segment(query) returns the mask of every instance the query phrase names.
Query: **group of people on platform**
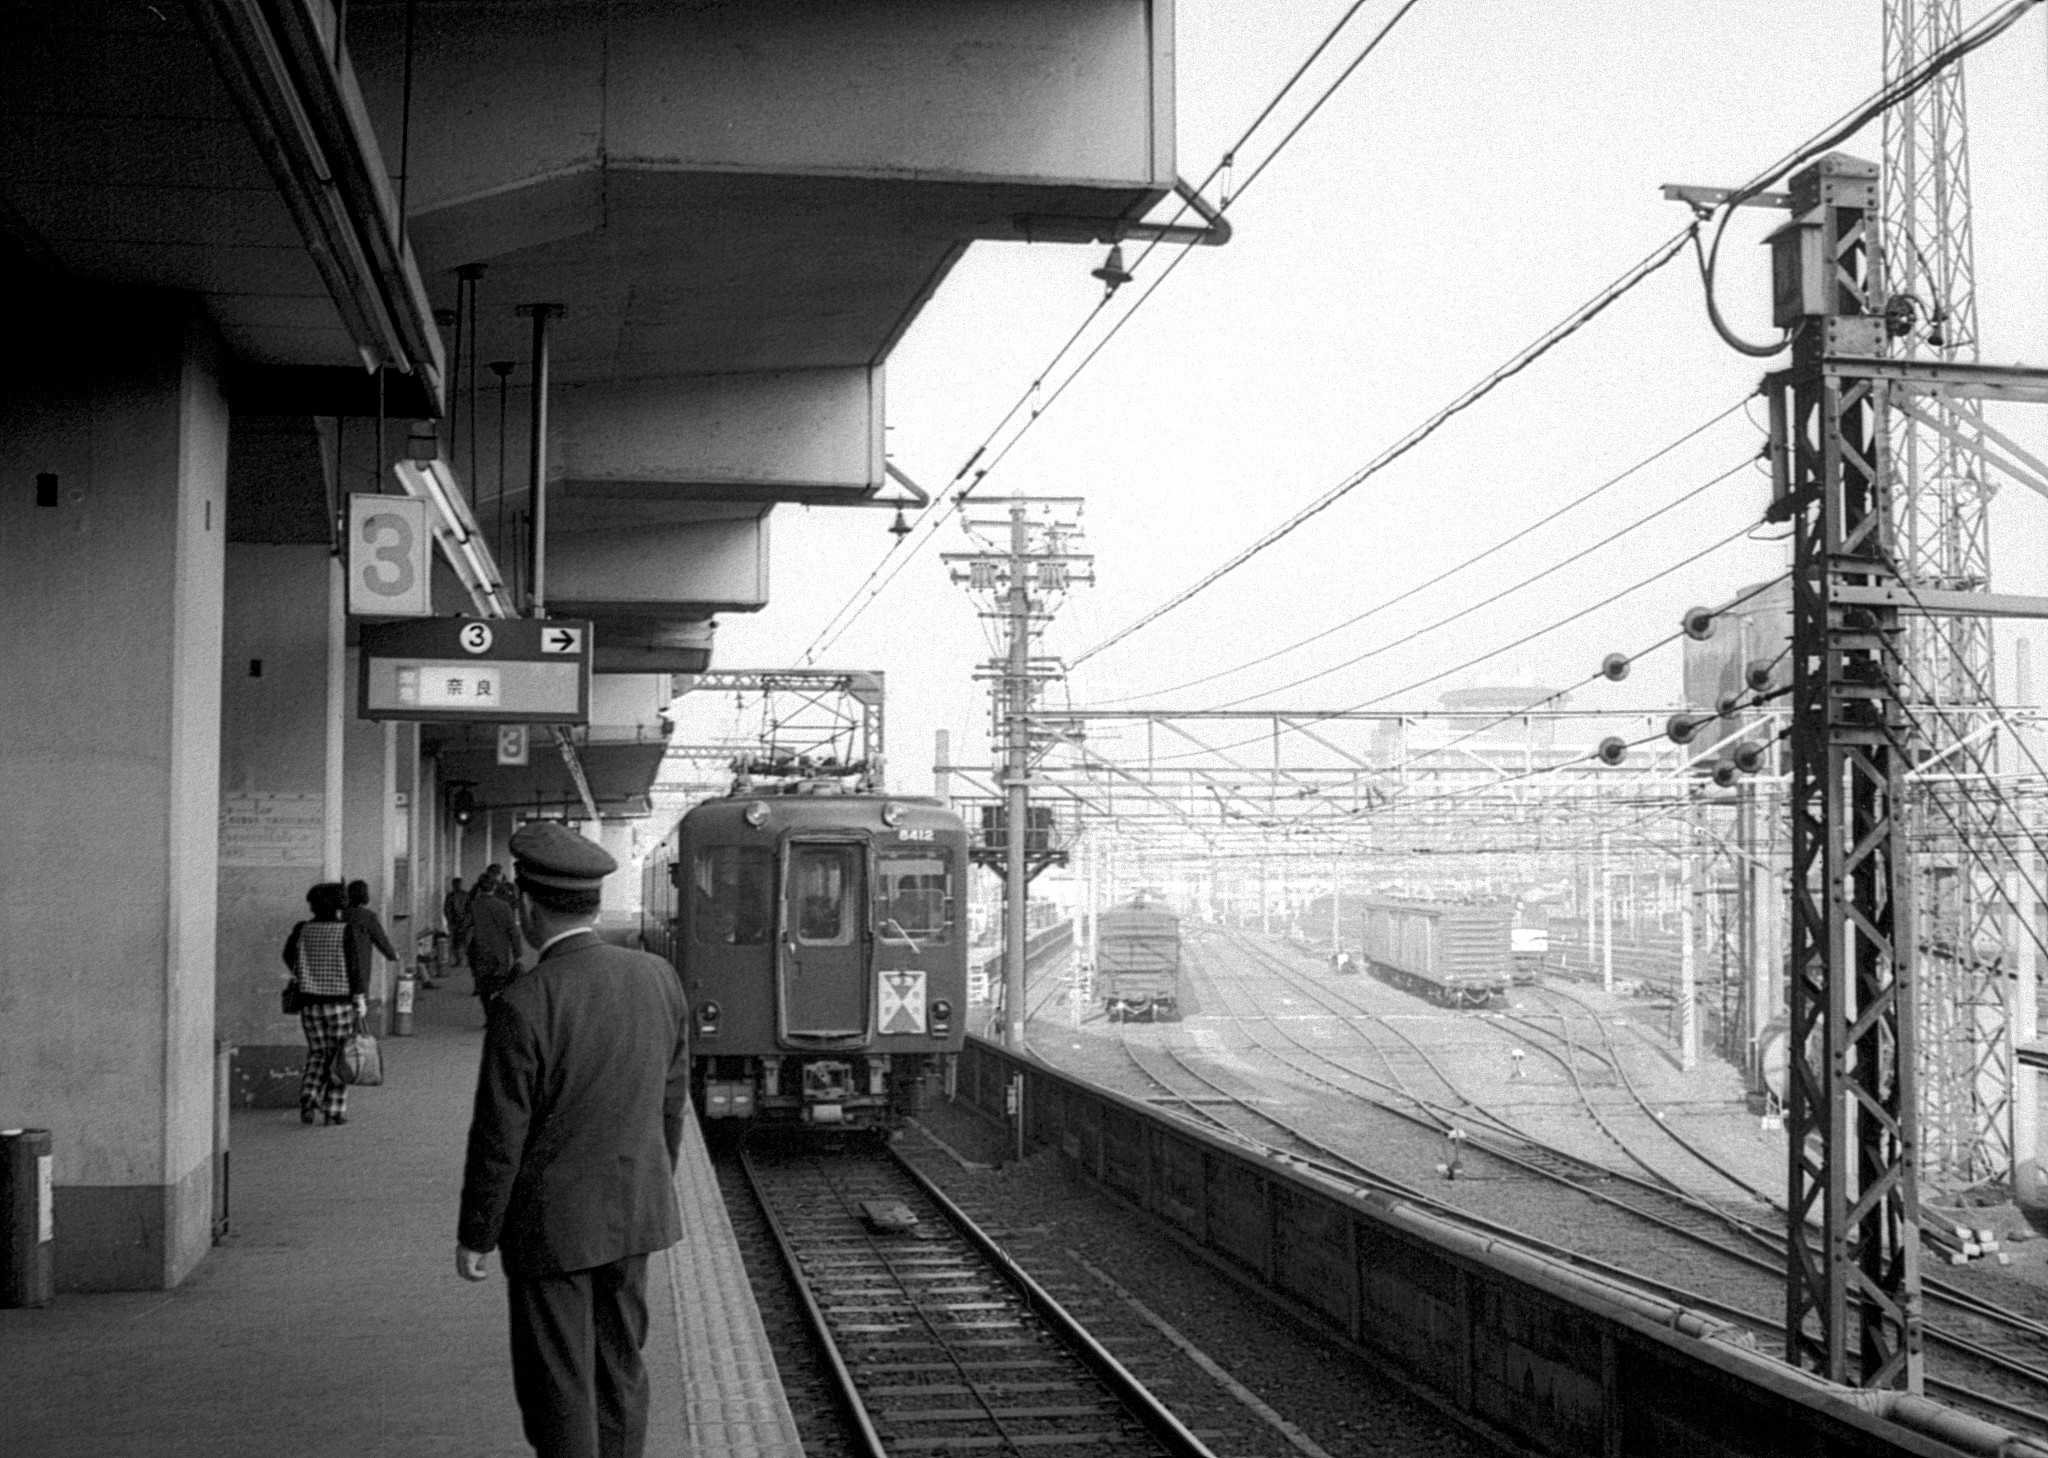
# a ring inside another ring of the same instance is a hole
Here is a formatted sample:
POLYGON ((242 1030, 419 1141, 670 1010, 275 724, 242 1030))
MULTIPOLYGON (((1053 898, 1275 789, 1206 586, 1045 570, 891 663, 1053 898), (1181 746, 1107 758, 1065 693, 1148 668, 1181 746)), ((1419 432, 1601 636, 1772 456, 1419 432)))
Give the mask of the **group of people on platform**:
POLYGON ((488 864, 472 889, 464 891, 462 877, 452 877, 442 910, 449 940, 451 967, 469 966, 477 996, 488 1003, 513 977, 520 946, 517 910, 517 891, 499 863, 488 864))
POLYGON ((399 957, 370 901, 366 881, 317 883, 305 894, 310 916, 293 927, 281 953, 290 975, 285 1005, 298 1013, 308 1050, 298 1093, 302 1123, 346 1124, 346 1088, 335 1061, 348 1035, 358 1028, 367 1011, 373 952, 395 962, 399 957))
MULTIPOLYGON (((681 1237, 672 1181, 684 1128, 689 1076, 687 1007, 675 969, 655 956, 606 944, 595 932, 603 882, 618 866, 606 851, 555 822, 523 825, 509 840, 516 876, 493 863, 467 893, 455 879, 442 905, 455 963, 467 962, 487 1018, 465 1160, 457 1231, 456 1268, 465 1281, 486 1280, 488 1254, 500 1252, 508 1298, 513 1384, 528 1442, 542 1458, 642 1458, 647 1440, 649 1384, 642 1352, 650 1322, 646 1291, 648 1257, 681 1237), (523 946, 534 953, 528 970, 516 971, 523 946)), ((317 884, 306 894, 310 917, 294 926, 283 951, 309 1051, 299 1100, 303 1122, 344 1123, 346 1086, 335 1073, 336 1053, 366 1014, 373 952, 398 960, 362 882, 317 884)))

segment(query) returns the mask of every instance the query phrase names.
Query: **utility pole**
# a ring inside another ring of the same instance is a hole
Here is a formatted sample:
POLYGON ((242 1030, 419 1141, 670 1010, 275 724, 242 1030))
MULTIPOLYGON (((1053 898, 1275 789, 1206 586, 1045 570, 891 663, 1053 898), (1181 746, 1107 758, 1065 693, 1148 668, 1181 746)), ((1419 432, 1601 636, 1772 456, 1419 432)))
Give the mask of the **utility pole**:
POLYGON ((1611 851, 1611 837, 1603 832, 1601 839, 1602 981, 1603 992, 1613 993, 1613 953, 1614 947, 1613 924, 1613 872, 1610 861, 1611 851))
POLYGON ((1002 517, 963 516, 963 528, 979 542, 977 551, 943 554, 954 580, 984 599, 983 615, 997 622, 1004 641, 1000 656, 986 664, 981 675, 991 683, 991 739, 1002 751, 1002 845, 999 853, 985 843, 976 854, 979 863, 998 866, 1004 879, 1003 1042, 1014 1049, 1024 1046, 1028 888, 1037 871, 1065 860, 1065 853, 1050 843, 1033 848, 1030 821, 1030 779, 1040 737, 1034 731, 1034 707, 1040 686, 1063 676, 1057 662, 1034 654, 1034 646, 1067 590, 1075 583, 1092 583, 1091 556, 1071 550, 1079 538, 1080 498, 977 498, 977 505, 1006 507, 1002 517))
POLYGON ((1697 1066, 1699 1053, 1695 927, 1698 867, 1697 803, 1689 800, 1684 809, 1681 838, 1678 898, 1680 953, 1677 1038, 1681 1070, 1690 1072, 1697 1066))
POLYGON ((1004 689, 1006 831, 1005 860, 1005 1003, 1004 1042, 1013 1049, 1023 1047, 1026 1013, 1029 867, 1027 862, 1030 752, 1029 710, 1034 696, 1029 671, 1031 636, 1030 584, 1025 564, 1028 530, 1023 502, 1013 502, 1010 509, 1008 590, 1006 608, 1008 652, 1004 689))

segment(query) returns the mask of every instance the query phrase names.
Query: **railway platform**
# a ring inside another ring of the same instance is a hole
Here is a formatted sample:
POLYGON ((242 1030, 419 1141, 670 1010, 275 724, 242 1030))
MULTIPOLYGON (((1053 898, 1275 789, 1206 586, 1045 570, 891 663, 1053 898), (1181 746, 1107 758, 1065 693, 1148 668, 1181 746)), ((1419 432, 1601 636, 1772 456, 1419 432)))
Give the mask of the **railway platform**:
MULTIPOLYGON (((416 1037, 385 1040, 387 1083, 351 1092, 348 1124, 335 1128, 301 1126, 294 1110, 250 1109, 233 1116, 231 1228, 191 1278, 170 1292, 62 1295, 46 1310, 0 1310, 0 1452, 30 1458, 235 1458, 240 1455, 520 1458, 527 1453, 511 1388, 502 1279, 494 1258, 490 1283, 467 1284, 452 1269, 456 1207, 480 1026, 475 1002, 449 988, 421 996, 416 1037)), ((797 1458, 802 1449, 694 1122, 677 1178, 686 1240, 650 1263, 648 1361, 654 1389, 649 1454, 797 1458)))

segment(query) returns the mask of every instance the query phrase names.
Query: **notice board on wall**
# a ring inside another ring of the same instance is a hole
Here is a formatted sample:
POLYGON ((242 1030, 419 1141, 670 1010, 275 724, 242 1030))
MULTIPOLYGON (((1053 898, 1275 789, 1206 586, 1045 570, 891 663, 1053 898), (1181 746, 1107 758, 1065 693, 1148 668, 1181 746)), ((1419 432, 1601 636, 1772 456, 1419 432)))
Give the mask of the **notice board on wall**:
POLYGON ((324 862, 324 795, 310 792, 224 792, 221 801, 219 865, 248 867, 321 866, 324 862))

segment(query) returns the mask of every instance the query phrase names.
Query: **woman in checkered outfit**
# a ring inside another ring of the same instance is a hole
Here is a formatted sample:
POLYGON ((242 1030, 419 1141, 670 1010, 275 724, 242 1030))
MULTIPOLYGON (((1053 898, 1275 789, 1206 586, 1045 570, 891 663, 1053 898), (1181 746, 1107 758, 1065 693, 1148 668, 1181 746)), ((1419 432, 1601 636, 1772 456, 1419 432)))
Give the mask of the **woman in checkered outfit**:
POLYGON ((340 883, 325 883, 313 886, 306 897, 313 918, 295 925, 282 952, 299 993, 300 1015, 307 1051, 299 1098, 302 1123, 314 1124, 316 1111, 331 1125, 345 1124, 346 1088, 334 1064, 343 1042, 367 1010, 367 972, 356 955, 343 918, 345 891, 340 883))

